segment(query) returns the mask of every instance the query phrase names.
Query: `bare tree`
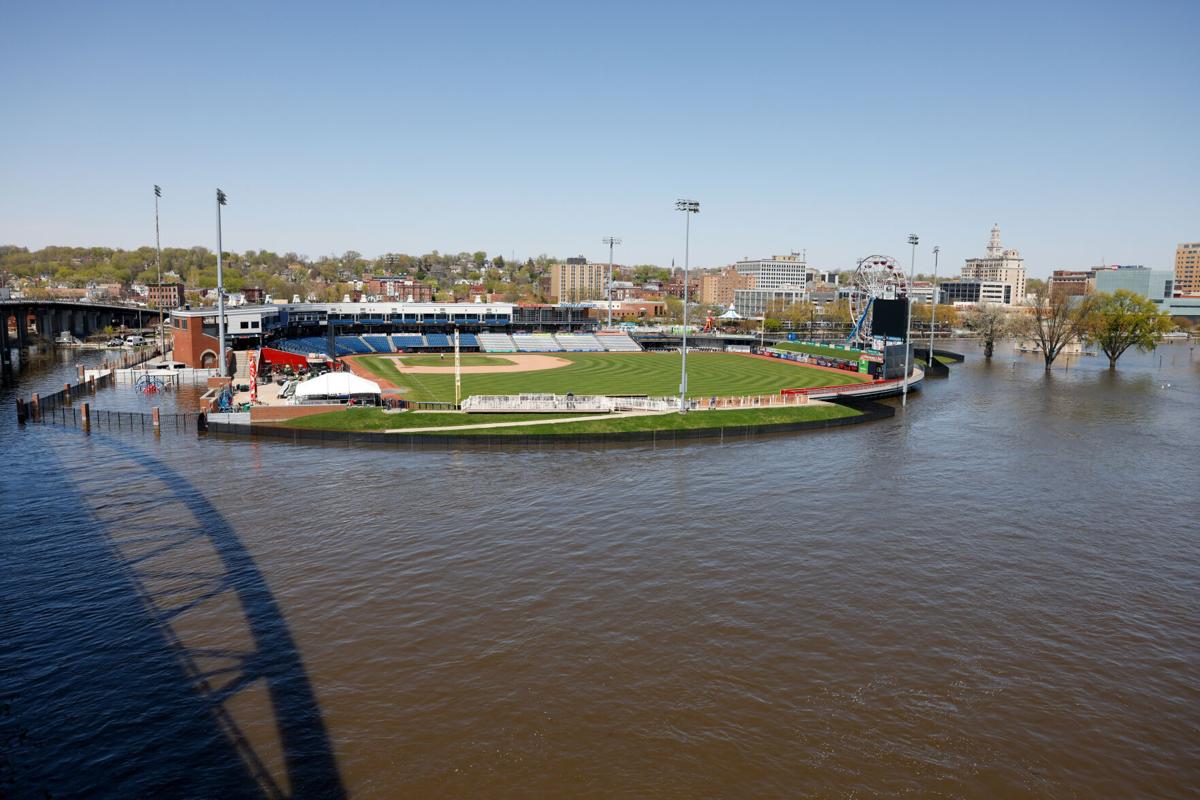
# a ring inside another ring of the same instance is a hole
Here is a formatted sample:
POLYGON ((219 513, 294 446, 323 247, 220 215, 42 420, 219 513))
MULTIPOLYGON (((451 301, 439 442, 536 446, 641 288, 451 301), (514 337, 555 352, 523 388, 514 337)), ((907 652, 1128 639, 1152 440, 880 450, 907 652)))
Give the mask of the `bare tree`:
POLYGON ((1071 297, 1062 291, 1039 288, 1034 294, 1034 308, 1025 325, 1027 334, 1037 345, 1043 356, 1046 372, 1050 371, 1053 363, 1068 344, 1079 339, 1084 331, 1085 317, 1083 303, 1071 304, 1071 297))
POLYGON ((964 319, 965 325, 978 334, 983 342, 985 358, 990 359, 994 353, 995 341, 1011 336, 1012 326, 1009 314, 1002 306, 989 304, 982 304, 976 306, 966 313, 964 319))

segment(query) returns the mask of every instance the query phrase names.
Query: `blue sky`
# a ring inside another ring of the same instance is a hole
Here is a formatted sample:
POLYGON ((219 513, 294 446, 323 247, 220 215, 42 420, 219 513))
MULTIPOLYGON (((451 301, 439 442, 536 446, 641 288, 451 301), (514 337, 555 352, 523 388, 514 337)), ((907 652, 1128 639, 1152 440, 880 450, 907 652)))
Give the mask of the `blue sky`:
POLYGON ((992 223, 1000 222, 1006 245, 1021 249, 1032 275, 1105 262, 1170 266, 1176 242, 1200 240, 1200 2, 1154 3, 412 3, 65 3, 0 1, 0 108, 0 243, 134 246, 153 243, 152 183, 163 185, 163 244, 215 246, 212 196, 217 185, 229 194, 224 246, 319 254, 483 250, 522 258, 542 252, 606 259, 602 236, 623 236, 618 262, 668 264, 683 257, 683 219, 672 208, 677 196, 702 202, 692 226, 692 263, 701 267, 803 248, 814 266, 844 269, 871 252, 907 257, 907 233, 923 238, 917 267, 930 268, 929 247, 941 245, 943 270, 957 270, 963 258, 982 254, 992 223))

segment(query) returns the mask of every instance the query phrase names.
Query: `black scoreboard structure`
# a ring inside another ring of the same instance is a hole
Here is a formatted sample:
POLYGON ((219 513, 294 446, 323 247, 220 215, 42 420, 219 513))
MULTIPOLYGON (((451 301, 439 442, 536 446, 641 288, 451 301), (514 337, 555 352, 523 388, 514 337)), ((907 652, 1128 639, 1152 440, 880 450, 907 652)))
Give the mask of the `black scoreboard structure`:
POLYGON ((871 336, 887 339, 905 340, 907 335, 907 299, 875 299, 872 304, 871 336))

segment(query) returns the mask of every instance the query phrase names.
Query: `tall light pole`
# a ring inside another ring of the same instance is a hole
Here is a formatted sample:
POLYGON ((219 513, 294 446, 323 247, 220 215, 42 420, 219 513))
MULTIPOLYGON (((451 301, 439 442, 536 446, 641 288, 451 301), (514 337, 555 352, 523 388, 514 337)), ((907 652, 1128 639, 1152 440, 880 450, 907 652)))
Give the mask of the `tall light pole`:
POLYGON ((154 185, 155 205, 156 251, 157 280, 159 292, 159 334, 161 359, 166 360, 165 341, 165 335, 163 329, 162 296, 161 246, 159 220, 159 200, 162 196, 162 191, 160 185, 154 185))
POLYGON ((608 268, 607 293, 607 327, 612 328, 612 295, 613 273, 613 249, 615 245, 620 245, 623 241, 618 237, 609 236, 604 238, 602 242, 608 245, 610 250, 610 255, 608 268))
POLYGON ((225 377, 227 372, 225 348, 226 333, 225 322, 222 257, 221 207, 227 204, 227 196, 219 187, 216 191, 217 249, 217 271, 218 313, 219 353, 218 360, 221 377, 225 377))
POLYGON ((934 347, 934 334, 936 319, 936 307, 938 300, 938 289, 937 285, 938 265, 938 258, 940 251, 940 246, 935 246, 932 251, 935 257, 935 262, 933 280, 933 294, 931 306, 930 339, 929 354, 928 363, 931 368, 934 357, 933 351, 934 347))
POLYGON ((680 199, 676 201, 676 210, 685 212, 685 259, 683 289, 683 326, 681 356, 680 404, 679 409, 680 413, 685 413, 687 409, 686 401, 687 385, 687 370, 686 366, 689 289, 690 231, 690 215, 699 212, 699 201, 680 199))
POLYGON ((902 407, 906 405, 909 381, 910 362, 912 349, 911 344, 911 321, 912 299, 912 286, 915 275, 915 250, 920 238, 915 234, 909 234, 908 241, 912 249, 910 264, 910 273, 906 298, 906 325, 904 374, 902 388, 902 407))

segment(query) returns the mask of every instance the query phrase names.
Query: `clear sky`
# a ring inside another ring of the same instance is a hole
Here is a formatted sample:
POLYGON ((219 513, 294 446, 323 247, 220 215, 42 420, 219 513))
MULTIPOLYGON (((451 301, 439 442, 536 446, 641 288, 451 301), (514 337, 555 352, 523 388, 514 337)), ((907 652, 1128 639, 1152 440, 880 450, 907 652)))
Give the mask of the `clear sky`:
POLYGON ((496 254, 608 257, 602 236, 622 236, 619 263, 683 263, 684 222, 673 201, 685 196, 702 202, 692 225, 692 263, 703 267, 802 248, 818 268, 845 268, 876 251, 908 260, 907 234, 921 235, 918 269, 930 269, 930 247, 941 245, 943 270, 957 271, 964 257, 982 255, 992 223, 1000 222, 1006 246, 1020 248, 1032 275, 1102 262, 1170 266, 1177 242, 1200 240, 1200 2, 722 2, 465 3, 59 2, 0 0, 0 243, 134 246, 153 243, 153 183, 163 185, 162 228, 164 246, 215 245, 212 198, 217 185, 228 193, 224 247, 322 254, 483 250, 496 254))

